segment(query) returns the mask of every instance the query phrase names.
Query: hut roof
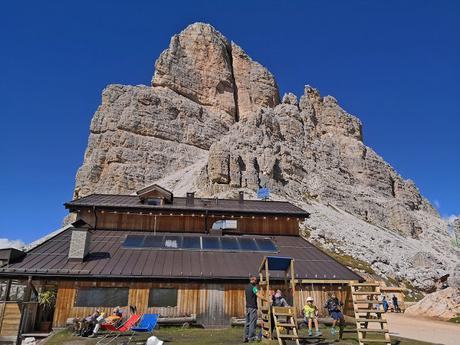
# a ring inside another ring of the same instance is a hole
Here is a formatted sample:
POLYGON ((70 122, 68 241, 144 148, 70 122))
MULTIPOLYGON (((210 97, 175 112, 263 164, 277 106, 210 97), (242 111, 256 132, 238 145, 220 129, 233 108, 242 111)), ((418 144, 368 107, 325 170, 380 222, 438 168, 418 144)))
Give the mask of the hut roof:
MULTIPOLYGON (((67 229, 56 236, 51 238, 28 252, 26 257, 19 262, 0 268, 0 275, 21 275, 101 278, 119 278, 140 279, 144 278, 191 279, 222 279, 229 280, 236 279, 240 280, 245 279, 251 274, 257 273, 260 263, 265 255, 289 256, 295 259, 297 279, 332 280, 361 280, 361 277, 300 237, 290 236, 275 236, 269 237, 277 247, 277 254, 249 251, 217 251, 169 250, 149 248, 130 248, 125 245, 127 232, 112 230, 97 230, 93 233, 90 245, 89 254, 83 262, 70 261, 68 257, 71 234, 71 229, 67 229)), ((129 235, 145 235, 145 232, 129 231, 129 235)), ((246 237, 261 238, 256 236, 241 236, 246 237)), ((275 275, 272 278, 282 278, 275 275)), ((191 234, 181 234, 187 236, 191 234)))
POLYGON ((141 199, 138 195, 91 194, 87 196, 65 203, 66 208, 73 210, 82 207, 97 207, 113 209, 132 209, 148 211, 153 210, 199 212, 239 213, 284 215, 305 218, 309 217, 309 213, 294 205, 288 202, 276 201, 246 200, 241 201, 237 199, 194 198, 193 204, 187 203, 187 197, 174 197, 170 203, 154 205, 143 203, 141 199))

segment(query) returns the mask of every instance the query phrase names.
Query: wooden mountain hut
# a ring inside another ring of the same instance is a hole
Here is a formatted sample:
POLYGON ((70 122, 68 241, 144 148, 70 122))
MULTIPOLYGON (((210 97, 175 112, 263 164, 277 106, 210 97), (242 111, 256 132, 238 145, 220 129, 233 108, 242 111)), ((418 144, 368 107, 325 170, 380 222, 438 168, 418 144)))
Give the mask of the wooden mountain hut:
MULTIPOLYGON (((296 287, 292 297, 301 306, 309 295, 314 297, 318 305, 323 305, 328 291, 334 291, 352 309, 348 283, 363 280, 360 276, 338 262, 299 236, 299 223, 309 217, 308 213, 288 202, 247 200, 241 191, 238 199, 197 198, 192 192, 180 198, 156 184, 140 190, 134 195, 92 194, 66 203, 65 207, 76 216, 76 221, 26 252, 0 251, 0 336, 14 336, 46 329, 46 321, 56 328, 65 327, 67 318, 87 316, 96 308, 108 311, 115 306, 136 306, 138 311, 159 313, 162 318, 177 317, 189 317, 206 326, 229 326, 231 317, 244 317, 244 289, 250 275, 258 273, 260 263, 265 256, 289 256, 295 260, 296 287), (52 312, 45 312, 38 302, 38 295, 51 289, 57 293, 52 312)), ((285 277, 274 274, 269 278, 272 286, 282 285, 285 277)))

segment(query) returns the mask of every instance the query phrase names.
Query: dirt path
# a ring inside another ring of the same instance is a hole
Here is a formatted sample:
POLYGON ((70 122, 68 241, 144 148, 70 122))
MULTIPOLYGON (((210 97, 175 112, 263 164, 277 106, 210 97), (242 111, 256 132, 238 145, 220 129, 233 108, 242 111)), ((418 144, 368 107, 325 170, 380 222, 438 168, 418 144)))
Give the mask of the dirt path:
POLYGON ((419 319, 407 316, 403 314, 388 313, 386 316, 389 324, 390 334, 406 338, 430 342, 437 344, 452 345, 456 345, 460 344, 460 325, 446 322, 423 319, 419 319))

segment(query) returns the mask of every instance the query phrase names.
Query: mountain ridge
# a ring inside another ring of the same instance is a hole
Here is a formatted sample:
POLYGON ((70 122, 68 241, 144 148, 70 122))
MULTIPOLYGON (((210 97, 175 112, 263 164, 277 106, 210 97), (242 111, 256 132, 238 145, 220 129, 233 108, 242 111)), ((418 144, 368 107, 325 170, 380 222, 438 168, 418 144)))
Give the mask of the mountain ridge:
POLYGON ((151 86, 110 85, 103 91, 102 102, 91 121, 90 134, 83 164, 77 172, 74 198, 93 193, 130 193, 156 181, 178 193, 194 191, 201 196, 232 196, 242 189, 255 198, 254 191, 263 186, 269 187, 273 197, 294 202, 313 214, 304 227, 312 229, 311 237, 330 250, 339 250, 369 263, 378 274, 402 281, 406 281, 423 290, 432 290, 436 278, 448 272, 454 265, 457 253, 449 245, 446 225, 432 205, 422 196, 413 182, 402 178, 387 162, 363 142, 361 121, 341 108, 334 96, 320 96, 319 91, 307 85, 301 98, 287 92, 281 99, 275 78, 265 67, 254 61, 238 46, 208 24, 194 23, 172 38, 169 46, 157 59, 151 86), (397 247, 386 252, 380 244, 397 247), (374 240, 366 241, 362 234, 373 236, 374 240), (341 222, 347 226, 340 234, 341 222), (359 244, 352 239, 361 238, 359 244))

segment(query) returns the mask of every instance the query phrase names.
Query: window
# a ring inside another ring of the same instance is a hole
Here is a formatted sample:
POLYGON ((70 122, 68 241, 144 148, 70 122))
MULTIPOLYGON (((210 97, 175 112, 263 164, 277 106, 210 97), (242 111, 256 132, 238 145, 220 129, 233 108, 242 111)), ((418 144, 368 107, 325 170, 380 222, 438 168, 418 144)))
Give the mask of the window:
POLYGON ((26 284, 19 281, 12 281, 8 298, 9 301, 22 301, 24 298, 24 296, 26 288, 26 284))
POLYGON ((0 301, 2 301, 6 299, 7 282, 7 280, 0 280, 0 301))
POLYGON ((128 304, 128 298, 129 288, 78 288, 75 303, 75 307, 104 307, 127 306, 128 304))
POLYGON ((158 198, 149 198, 146 200, 148 205, 161 205, 162 203, 162 199, 158 198))
POLYGON ((171 288, 154 288, 149 290, 149 296, 148 307, 173 307, 177 306, 177 289, 171 288))
POLYGON ((237 230, 238 226, 237 225, 237 220, 217 220, 219 221, 215 221, 212 226, 212 230, 237 230))

